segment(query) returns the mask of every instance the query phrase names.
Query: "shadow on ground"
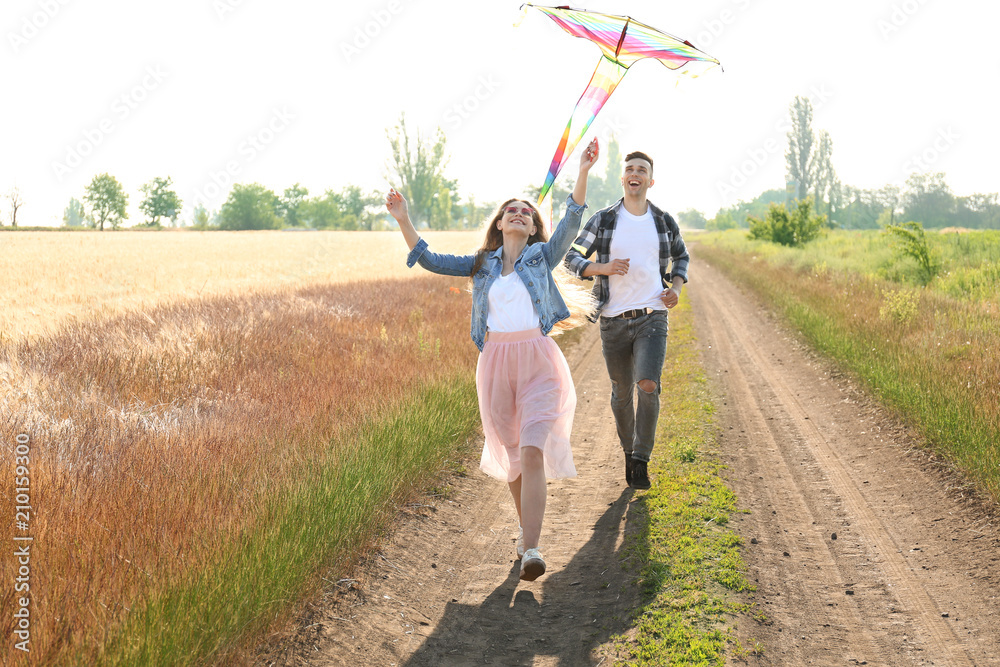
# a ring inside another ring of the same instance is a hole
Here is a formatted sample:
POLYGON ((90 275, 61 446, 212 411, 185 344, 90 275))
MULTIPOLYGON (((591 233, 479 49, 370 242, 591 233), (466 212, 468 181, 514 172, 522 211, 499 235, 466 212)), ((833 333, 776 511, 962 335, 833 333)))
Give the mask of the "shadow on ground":
POLYGON ((599 664, 591 655, 594 649, 627 629, 640 600, 635 573, 623 565, 622 555, 637 527, 637 519, 644 515, 637 503, 630 502, 634 492, 626 488, 597 521, 591 537, 562 570, 550 571, 535 583, 519 582, 519 561, 514 561, 506 579, 479 606, 451 602, 433 633, 404 665, 411 667, 486 664, 511 665, 530 665, 540 656, 558 659, 545 663, 571 667, 599 664), (626 523, 626 539, 620 547, 617 543, 620 525, 624 519, 626 523))

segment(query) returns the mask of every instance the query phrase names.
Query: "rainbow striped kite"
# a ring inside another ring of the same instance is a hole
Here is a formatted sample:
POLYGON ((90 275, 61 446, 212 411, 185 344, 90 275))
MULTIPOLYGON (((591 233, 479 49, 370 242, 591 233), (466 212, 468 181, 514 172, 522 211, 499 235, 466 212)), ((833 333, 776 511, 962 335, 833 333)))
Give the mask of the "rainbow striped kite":
MULTIPOLYGON (((546 7, 526 4, 521 7, 533 7, 546 14, 564 30, 572 35, 590 40, 598 45, 602 51, 602 56, 587 87, 579 99, 554 155, 538 198, 540 209, 549 195, 552 185, 574 149, 631 65, 643 58, 655 58, 672 70, 680 69, 690 62, 696 61, 720 65, 718 60, 699 50, 688 42, 664 33, 626 16, 615 16, 566 7, 546 7)), ((551 210, 551 201, 544 209, 551 210)))

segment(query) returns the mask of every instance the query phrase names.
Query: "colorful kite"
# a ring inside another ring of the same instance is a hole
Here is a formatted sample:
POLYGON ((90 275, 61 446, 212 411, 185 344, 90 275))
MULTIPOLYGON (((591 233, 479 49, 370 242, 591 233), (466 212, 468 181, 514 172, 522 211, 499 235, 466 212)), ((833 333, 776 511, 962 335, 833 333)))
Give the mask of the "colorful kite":
MULTIPOLYGON (((699 50, 688 42, 664 33, 626 16, 610 15, 566 7, 547 7, 524 4, 521 8, 532 7, 546 14, 568 33, 594 42, 602 49, 602 56, 587 87, 579 99, 554 155, 538 198, 540 207, 549 195, 553 183, 576 146, 631 65, 643 58, 655 58, 672 70, 680 69, 689 62, 696 61, 720 65, 718 60, 699 50)), ((552 210, 550 201, 544 210, 552 210)))

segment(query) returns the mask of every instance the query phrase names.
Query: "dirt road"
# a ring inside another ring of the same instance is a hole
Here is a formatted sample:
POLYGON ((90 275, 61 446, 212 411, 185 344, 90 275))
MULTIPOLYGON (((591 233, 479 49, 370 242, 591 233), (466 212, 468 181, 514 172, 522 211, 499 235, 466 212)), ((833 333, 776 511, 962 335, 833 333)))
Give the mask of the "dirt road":
POLYGON ((747 513, 739 526, 760 610, 772 620, 770 625, 741 628, 741 636, 760 638, 770 665, 1000 665, 1000 553, 996 517, 963 495, 959 481, 913 450, 914 440, 830 367, 806 351, 753 301, 709 267, 702 265, 691 291, 704 362, 722 397, 720 449, 729 468, 728 479, 747 513))
MULTIPOLYGON (((703 263, 686 295, 692 302, 705 365, 720 399, 718 448, 744 511, 735 522, 757 591, 751 599, 767 621, 742 620, 738 633, 747 646, 759 641, 764 655, 751 661, 771 665, 1000 665, 1000 543, 995 516, 964 492, 959 480, 917 450, 905 430, 785 332, 760 306, 703 263)), ((591 327, 569 355, 580 401, 573 433, 578 478, 551 482, 542 547, 550 571, 534 583, 519 582, 514 550, 516 519, 506 486, 473 470, 449 498, 405 510, 398 530, 353 577, 331 586, 329 594, 308 604, 291 635, 275 641, 259 656, 258 665, 521 665, 574 667, 612 663, 608 638, 627 629, 629 611, 639 604, 633 570, 619 565, 623 541, 634 525, 608 403, 608 382, 596 329, 591 327)))
POLYGON ((550 482, 541 548, 548 570, 537 582, 520 582, 515 550, 518 520, 506 484, 484 476, 472 461, 468 477, 453 481, 454 493, 430 506, 407 507, 397 532, 355 575, 357 582, 343 582, 321 600, 316 600, 298 621, 296 636, 283 640, 258 659, 257 665, 440 666, 481 664, 577 667, 602 662, 601 644, 627 628, 628 612, 640 603, 632 574, 622 568, 620 551, 629 523, 629 501, 634 493, 624 484, 624 469, 608 401, 609 385, 597 329, 592 326, 568 354, 578 396, 578 409, 574 422, 574 455, 578 477, 550 482))

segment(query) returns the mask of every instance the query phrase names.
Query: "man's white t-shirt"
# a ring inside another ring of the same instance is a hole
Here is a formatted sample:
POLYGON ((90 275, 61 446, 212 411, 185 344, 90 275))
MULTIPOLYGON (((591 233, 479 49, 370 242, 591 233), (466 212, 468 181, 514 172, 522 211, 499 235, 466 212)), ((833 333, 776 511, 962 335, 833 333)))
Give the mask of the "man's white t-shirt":
POLYGON ((660 310, 665 308, 661 299, 663 289, 660 275, 659 254, 659 240, 655 224, 648 203, 644 215, 635 216, 628 212, 623 204, 618 210, 616 226, 611 240, 609 257, 611 261, 618 259, 630 259, 627 275, 613 275, 608 277, 610 298, 602 313, 610 318, 629 310, 649 307, 660 310))

